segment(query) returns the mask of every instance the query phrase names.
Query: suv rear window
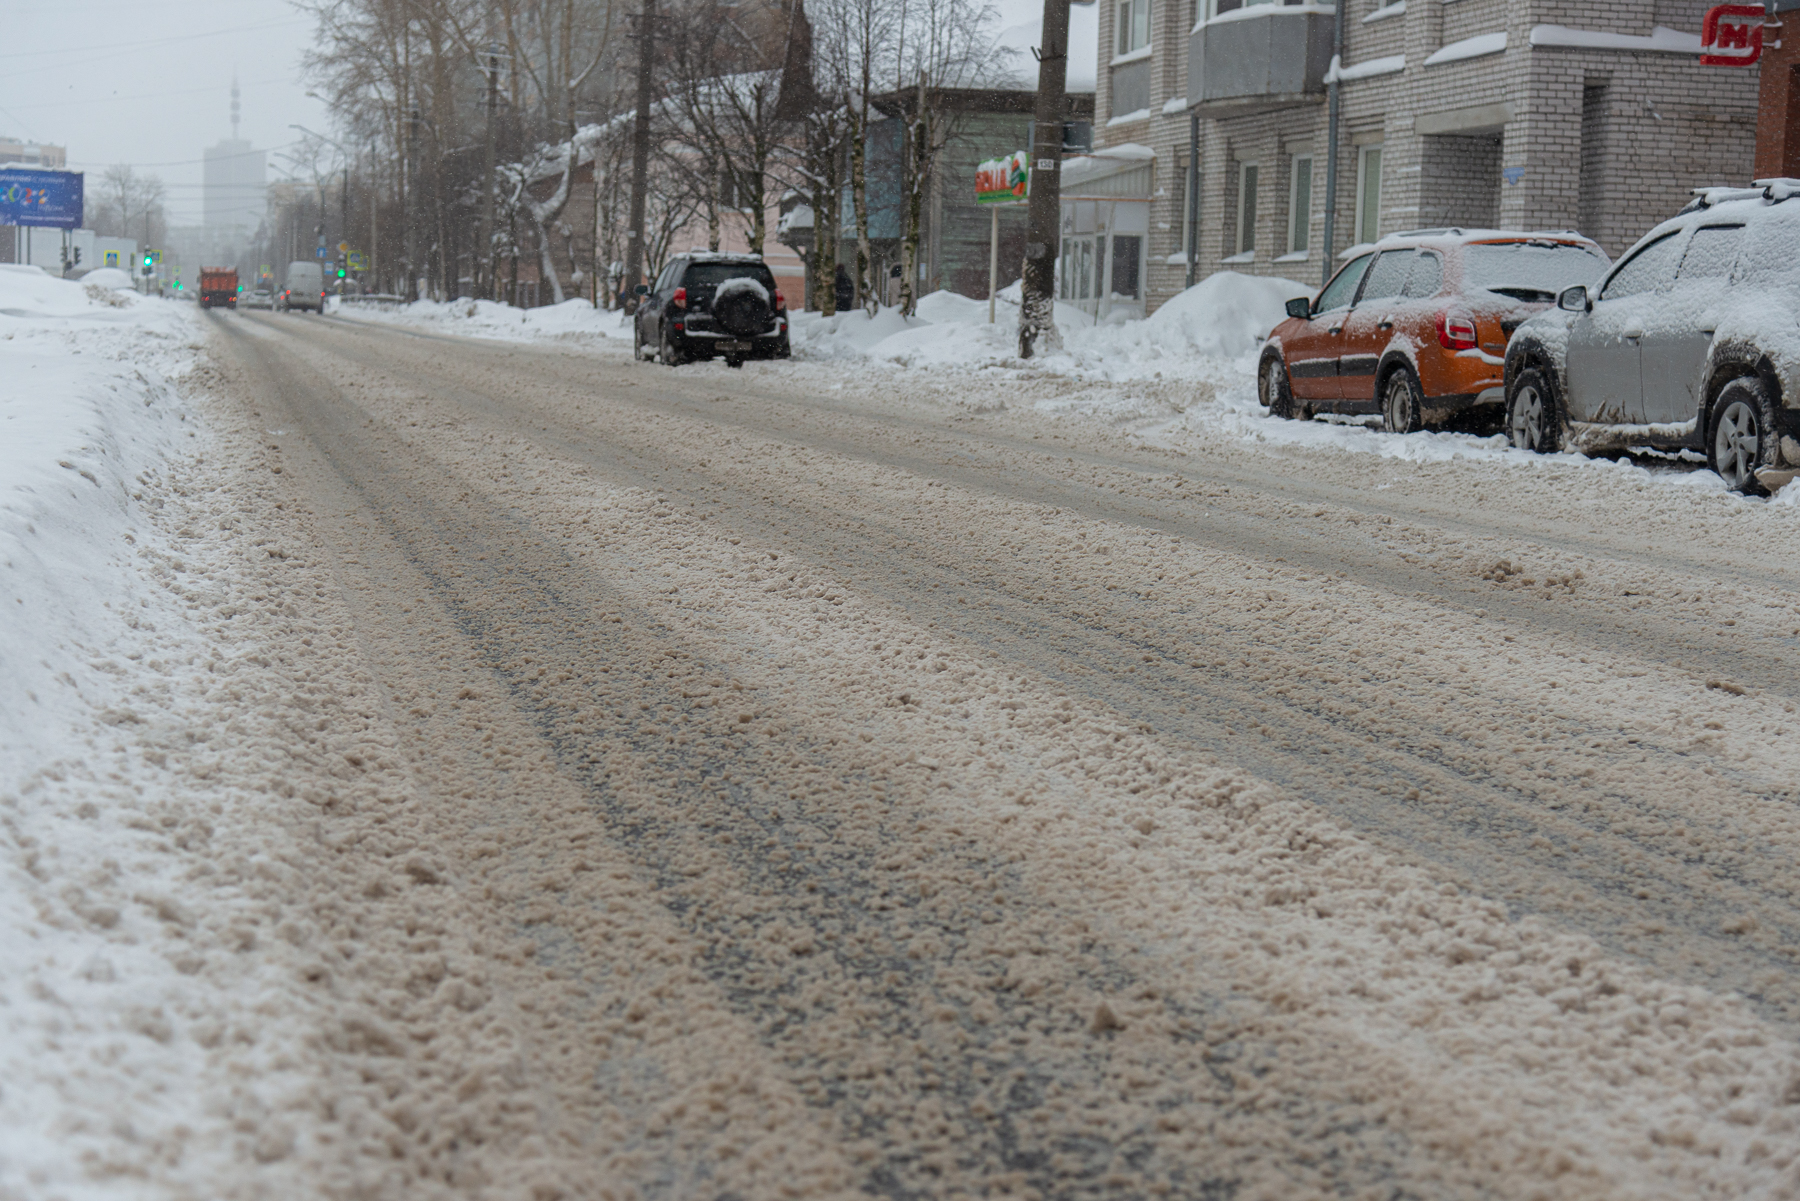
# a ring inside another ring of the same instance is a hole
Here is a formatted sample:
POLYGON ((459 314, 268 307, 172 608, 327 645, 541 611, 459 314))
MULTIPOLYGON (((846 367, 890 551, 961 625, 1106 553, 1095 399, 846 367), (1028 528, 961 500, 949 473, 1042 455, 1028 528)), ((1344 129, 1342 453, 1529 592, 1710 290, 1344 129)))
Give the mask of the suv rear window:
POLYGON ((769 269, 761 264, 700 262, 691 264, 682 280, 682 285, 690 289, 714 289, 720 284, 732 279, 741 278, 754 279, 773 295, 775 283, 769 269))
POLYGON ((1592 284, 1607 270, 1607 260, 1589 247, 1541 240, 1499 243, 1477 243, 1466 246, 1463 253, 1465 292, 1483 289, 1525 301, 1553 301, 1562 290, 1575 284, 1592 284))

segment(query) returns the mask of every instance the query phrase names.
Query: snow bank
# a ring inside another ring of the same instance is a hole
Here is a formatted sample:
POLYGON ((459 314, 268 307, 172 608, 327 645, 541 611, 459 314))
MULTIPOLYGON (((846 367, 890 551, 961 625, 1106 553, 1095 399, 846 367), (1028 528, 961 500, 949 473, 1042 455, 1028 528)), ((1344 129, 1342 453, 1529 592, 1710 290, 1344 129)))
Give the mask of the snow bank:
POLYGON ((113 290, 137 292, 137 286, 132 276, 124 270, 114 267, 102 267, 89 272, 82 276, 80 281, 84 286, 97 287, 113 290))
POLYGON ((143 527, 139 490, 176 448, 199 448, 196 430, 169 383, 193 365, 198 327, 192 306, 114 291, 101 281, 62 281, 32 267, 0 268, 0 471, 0 966, 0 1195, 56 1195, 98 1136, 117 1138, 116 1126, 197 1122, 200 1106, 178 1085, 192 1050, 169 1044, 166 1007, 190 984, 156 925, 84 899, 101 877, 125 875, 147 897, 175 884, 141 868, 131 829, 92 802, 71 803, 62 782, 79 791, 96 746, 129 741, 136 665, 119 639, 169 620, 141 591, 140 556, 155 552, 155 536, 143 527), (66 906, 85 915, 70 925, 66 906))
MULTIPOLYGON (((1282 317, 1287 298, 1313 293, 1306 285, 1287 280, 1220 272, 1171 299, 1147 320, 1099 319, 1070 304, 1057 303, 1055 317, 1065 345, 1061 352, 1047 354, 1034 361, 1035 368, 1064 371, 1088 379, 1115 381, 1164 377, 1168 372, 1209 378, 1233 361, 1251 357, 1282 317)), ((885 309, 872 319, 860 311, 824 319, 810 312, 791 315, 795 357, 827 361, 864 357, 889 361, 910 367, 1022 367, 1016 353, 1020 287, 1017 281, 999 293, 995 324, 988 324, 988 303, 941 290, 919 300, 916 317, 907 321, 894 309, 885 309)))
POLYGON ((600 310, 580 297, 545 307, 525 308, 484 300, 420 301, 389 309, 340 304, 335 298, 328 302, 327 311, 340 317, 432 329, 442 332, 514 341, 579 340, 595 338, 631 339, 631 323, 622 313, 600 310))

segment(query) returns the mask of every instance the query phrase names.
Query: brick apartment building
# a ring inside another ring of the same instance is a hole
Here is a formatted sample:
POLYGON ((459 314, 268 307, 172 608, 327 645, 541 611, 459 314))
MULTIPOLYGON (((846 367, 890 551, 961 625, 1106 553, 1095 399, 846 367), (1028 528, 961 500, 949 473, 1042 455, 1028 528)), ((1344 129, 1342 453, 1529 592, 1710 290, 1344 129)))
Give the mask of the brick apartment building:
POLYGON ((1695 185, 1749 182, 1756 148, 1758 71, 1699 65, 1699 31, 1709 0, 1574 0, 1341 0, 1344 26, 1337 42, 1339 9, 1318 3, 1245 0, 1101 0, 1095 157, 1073 162, 1064 182, 1064 267, 1063 296, 1099 312, 1147 313, 1186 285, 1190 112, 1198 114, 1198 279, 1220 269, 1285 276, 1317 286, 1351 246, 1403 229, 1443 226, 1581 230, 1616 255, 1683 204, 1695 185), (1338 80, 1336 220, 1328 240, 1325 214, 1331 142, 1328 84, 1338 80), (1082 238, 1089 238, 1090 271, 1071 270, 1082 238))

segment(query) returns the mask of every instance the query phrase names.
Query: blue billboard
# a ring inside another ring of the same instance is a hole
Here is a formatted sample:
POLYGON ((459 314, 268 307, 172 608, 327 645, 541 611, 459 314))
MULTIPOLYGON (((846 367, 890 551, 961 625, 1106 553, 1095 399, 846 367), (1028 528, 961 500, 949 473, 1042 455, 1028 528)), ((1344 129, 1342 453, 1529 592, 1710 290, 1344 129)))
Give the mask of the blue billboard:
POLYGON ((68 229, 80 228, 83 219, 84 177, 82 172, 30 169, 0 169, 0 224, 68 229))

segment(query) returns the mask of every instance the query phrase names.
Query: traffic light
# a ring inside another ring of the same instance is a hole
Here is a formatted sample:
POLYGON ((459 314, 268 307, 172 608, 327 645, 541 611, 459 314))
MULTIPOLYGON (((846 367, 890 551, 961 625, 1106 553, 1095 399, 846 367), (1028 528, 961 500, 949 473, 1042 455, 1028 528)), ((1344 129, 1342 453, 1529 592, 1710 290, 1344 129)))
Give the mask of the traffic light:
POLYGON ((142 274, 148 276, 152 274, 154 260, 152 254, 147 252, 143 255, 142 262, 142 274))

